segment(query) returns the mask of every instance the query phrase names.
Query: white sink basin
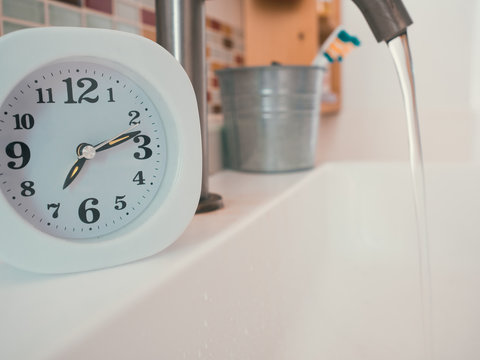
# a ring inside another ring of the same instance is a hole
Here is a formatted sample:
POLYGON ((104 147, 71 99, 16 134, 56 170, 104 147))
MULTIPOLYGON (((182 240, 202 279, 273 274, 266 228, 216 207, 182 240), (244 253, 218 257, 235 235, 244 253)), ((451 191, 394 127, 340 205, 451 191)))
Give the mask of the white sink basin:
MULTIPOLYGON (((0 263, 0 359, 169 359, 249 359, 410 360, 423 359, 419 273, 411 181, 408 166, 403 164, 328 164, 308 172, 278 175, 259 175, 224 172, 212 178, 210 188, 224 196, 226 208, 215 213, 198 215, 182 237, 167 250, 149 259, 116 268, 80 274, 57 276, 32 275, 0 263)), ((436 165, 427 168, 427 199, 433 284, 435 360, 478 360, 480 356, 480 285, 480 169, 469 165, 436 165)))

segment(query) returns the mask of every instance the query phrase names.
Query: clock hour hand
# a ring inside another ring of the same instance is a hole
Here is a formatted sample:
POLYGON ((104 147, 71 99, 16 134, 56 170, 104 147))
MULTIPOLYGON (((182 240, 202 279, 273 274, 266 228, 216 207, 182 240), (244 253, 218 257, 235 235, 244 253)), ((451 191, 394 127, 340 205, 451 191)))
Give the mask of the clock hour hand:
POLYGON ((76 153, 78 158, 68 173, 64 183, 63 188, 64 189, 70 185, 79 174, 86 161, 90 159, 94 156, 95 152, 92 145, 86 143, 82 143, 77 146, 76 153))
POLYGON ((79 158, 72 167, 69 172, 66 178, 64 183, 63 188, 64 189, 70 185, 74 180, 77 176, 85 163, 88 159, 84 157, 83 158, 79 158))
POLYGON ((124 133, 118 136, 117 137, 106 142, 103 142, 95 146, 94 148, 96 152, 103 151, 111 148, 121 144, 133 138, 138 135, 142 131, 132 131, 134 132, 130 132, 124 133))

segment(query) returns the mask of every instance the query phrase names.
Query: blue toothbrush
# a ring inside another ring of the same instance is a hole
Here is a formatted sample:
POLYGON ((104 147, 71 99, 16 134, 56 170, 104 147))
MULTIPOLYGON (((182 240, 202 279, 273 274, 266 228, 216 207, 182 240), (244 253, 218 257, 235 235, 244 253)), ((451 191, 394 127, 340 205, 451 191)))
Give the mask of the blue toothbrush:
POLYGON ((356 37, 349 34, 341 27, 343 26, 338 26, 328 37, 322 45, 318 51, 316 56, 312 64, 318 66, 325 67, 328 63, 332 63, 336 61, 341 62, 346 55, 355 47, 360 46, 360 40, 356 37))

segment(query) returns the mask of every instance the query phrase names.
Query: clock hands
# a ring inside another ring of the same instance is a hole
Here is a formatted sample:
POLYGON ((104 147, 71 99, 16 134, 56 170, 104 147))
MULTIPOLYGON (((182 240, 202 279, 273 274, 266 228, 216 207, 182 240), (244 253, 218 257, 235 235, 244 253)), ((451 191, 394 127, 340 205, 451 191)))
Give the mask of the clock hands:
POLYGON ((141 123, 137 121, 134 125, 110 139, 100 143, 95 146, 85 143, 79 145, 76 150, 77 160, 72 167, 68 173, 64 183, 63 188, 64 189, 70 185, 78 175, 87 160, 92 160, 95 156, 96 152, 106 150, 119 145, 133 138, 138 135, 142 131, 129 131, 136 127, 141 123))
POLYGON ((63 188, 64 189, 70 185, 77 176, 80 171, 87 160, 88 159, 84 157, 77 160, 70 170, 66 178, 64 183, 63 188))
POLYGON ((79 159, 84 157, 90 159, 94 157, 96 152, 106 150, 122 143, 129 140, 134 137, 140 133, 140 131, 128 132, 132 130, 140 124, 140 122, 135 123, 128 129, 123 131, 114 137, 108 140, 102 142, 94 146, 89 145, 89 147, 84 148, 81 153, 77 153, 79 159))
POLYGON ((103 151, 111 148, 121 144, 133 138, 138 135, 142 131, 134 131, 132 132, 122 133, 122 134, 111 140, 106 142, 101 143, 95 146, 94 148, 96 152, 103 151))

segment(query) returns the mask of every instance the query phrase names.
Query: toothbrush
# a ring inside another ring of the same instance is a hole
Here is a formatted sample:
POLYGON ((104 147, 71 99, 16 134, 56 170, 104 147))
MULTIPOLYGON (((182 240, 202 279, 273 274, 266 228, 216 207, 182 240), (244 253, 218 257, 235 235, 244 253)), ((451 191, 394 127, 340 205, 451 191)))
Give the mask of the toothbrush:
POLYGON ((325 67, 328 63, 332 63, 336 61, 341 62, 346 55, 355 47, 360 45, 360 42, 358 38, 354 36, 348 34, 341 26, 337 26, 334 30, 328 37, 322 45, 318 51, 313 61, 312 65, 317 66, 325 67))

